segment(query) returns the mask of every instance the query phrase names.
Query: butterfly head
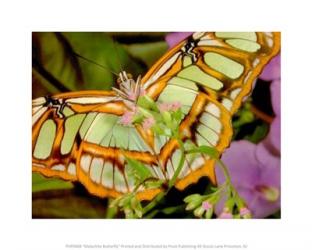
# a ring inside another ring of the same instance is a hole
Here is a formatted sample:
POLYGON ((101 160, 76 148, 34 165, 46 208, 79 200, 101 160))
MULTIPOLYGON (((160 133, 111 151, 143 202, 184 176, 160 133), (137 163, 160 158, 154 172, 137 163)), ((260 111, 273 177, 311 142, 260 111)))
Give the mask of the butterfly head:
POLYGON ((139 97, 145 94, 145 91, 141 84, 141 76, 138 77, 136 81, 133 79, 132 75, 125 72, 125 71, 121 71, 123 72, 120 72, 117 81, 119 88, 113 88, 117 95, 122 98, 124 102, 127 106, 132 108, 136 103, 139 97))

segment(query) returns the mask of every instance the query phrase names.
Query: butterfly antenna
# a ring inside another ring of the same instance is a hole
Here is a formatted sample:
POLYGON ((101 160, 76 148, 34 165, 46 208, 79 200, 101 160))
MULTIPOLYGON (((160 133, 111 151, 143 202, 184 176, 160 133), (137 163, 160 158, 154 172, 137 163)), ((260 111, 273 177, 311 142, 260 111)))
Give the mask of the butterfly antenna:
POLYGON ((84 57, 84 56, 81 55, 75 52, 74 51, 75 56, 76 56, 86 61, 96 65, 110 72, 116 76, 118 77, 118 74, 110 69, 109 67, 106 67, 94 61, 84 57))

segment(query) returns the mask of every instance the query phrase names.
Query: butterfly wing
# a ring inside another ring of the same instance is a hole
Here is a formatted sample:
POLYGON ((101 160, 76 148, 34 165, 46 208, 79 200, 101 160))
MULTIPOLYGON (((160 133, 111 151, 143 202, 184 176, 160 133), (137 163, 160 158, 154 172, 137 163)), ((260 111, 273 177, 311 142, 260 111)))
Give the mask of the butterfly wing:
MULTIPOLYGON (((89 192, 100 197, 117 197, 126 193, 132 192, 135 186, 135 179, 129 166, 124 157, 135 159, 143 163, 156 180, 166 180, 166 174, 158 165, 158 157, 155 152, 153 143, 149 140, 151 136, 150 131, 145 131, 139 126, 135 127, 131 125, 125 126, 119 122, 121 116, 126 111, 126 107, 119 97, 115 96, 115 92, 103 91, 82 91, 56 95, 51 97, 41 97, 33 100, 32 153, 32 170, 49 177, 54 176, 67 180, 80 182, 87 188, 89 192)), ((138 199, 151 199, 161 190, 157 189, 148 189, 140 188, 138 195, 138 199)))
MULTIPOLYGON (((181 102, 185 118, 180 128, 185 140, 198 145, 207 145, 215 147, 221 154, 229 144, 232 134, 231 117, 240 106, 244 98, 250 93, 253 83, 264 67, 280 50, 280 34, 272 32, 203 32, 194 34, 185 40, 181 42, 161 58, 151 69, 142 80, 143 85, 149 95, 159 102, 172 102, 177 101, 181 102)), ((201 155, 192 159, 196 167, 190 167, 188 158, 176 186, 181 190, 191 183, 196 182, 201 176, 207 176, 215 183, 214 169, 214 161, 201 155)), ((173 158, 178 159, 175 155, 179 155, 177 147, 171 147, 165 146, 161 156, 167 173, 178 164, 173 158)))
POLYGON ((222 103, 232 114, 239 108, 244 97, 250 93, 253 83, 264 67, 280 50, 280 33, 276 32, 203 32, 201 33, 195 33, 187 39, 181 42, 155 64, 142 80, 149 94, 157 98, 164 89, 173 89, 172 85, 178 85, 179 87, 190 88, 203 92, 222 103))

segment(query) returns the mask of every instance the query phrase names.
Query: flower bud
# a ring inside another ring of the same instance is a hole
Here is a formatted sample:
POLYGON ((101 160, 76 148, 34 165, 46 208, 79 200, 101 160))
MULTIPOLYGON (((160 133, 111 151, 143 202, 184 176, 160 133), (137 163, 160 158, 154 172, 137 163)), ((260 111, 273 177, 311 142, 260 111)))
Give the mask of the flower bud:
POLYGON ((124 209, 125 217, 129 219, 134 218, 134 214, 132 208, 131 210, 130 206, 126 206, 124 209))
POLYGON ((201 201, 193 201, 189 203, 188 204, 185 209, 185 210, 189 211, 194 209, 198 207, 200 205, 201 201))
POLYGON ((213 208, 211 208, 207 210, 205 214, 205 218, 208 219, 210 219, 212 217, 213 213, 213 208))
POLYGON ((203 209, 206 211, 210 209, 212 209, 213 205, 207 200, 203 202, 202 205, 203 209))
POLYGON ((171 127, 172 122, 172 118, 170 113, 167 111, 166 111, 162 113, 162 116, 165 123, 168 127, 171 127))
POLYGON ((184 200, 184 202, 188 203, 192 201, 200 201, 202 200, 202 196, 199 194, 194 194, 187 196, 184 200))
POLYGON ((197 217, 201 218, 205 211, 203 207, 201 206, 198 207, 198 208, 194 210, 194 215, 197 217))
POLYGON ((233 215, 231 213, 227 212, 222 212, 219 217, 221 219, 232 219, 233 217, 233 215))
POLYGON ((251 212, 247 207, 244 207, 240 208, 240 216, 245 219, 248 219, 252 217, 251 212))
POLYGON ((233 218, 233 214, 232 214, 230 209, 228 208, 230 207, 224 207, 223 211, 219 216, 220 219, 231 219, 233 218))

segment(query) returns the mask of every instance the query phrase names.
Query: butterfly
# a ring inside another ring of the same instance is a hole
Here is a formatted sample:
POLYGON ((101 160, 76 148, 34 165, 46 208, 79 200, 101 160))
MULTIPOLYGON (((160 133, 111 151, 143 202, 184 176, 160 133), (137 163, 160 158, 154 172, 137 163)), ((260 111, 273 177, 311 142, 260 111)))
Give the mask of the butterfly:
MULTIPOLYGON (((176 141, 165 136, 159 136, 139 125, 124 125, 119 121, 142 93, 155 100, 157 104, 179 102, 182 106, 183 118, 179 126, 185 144, 201 146, 205 145, 213 147, 221 154, 230 143, 232 134, 231 118, 239 108, 243 100, 251 91, 254 82, 265 66, 280 51, 280 32, 199 32, 194 33, 171 49, 152 66, 145 76, 134 79, 123 70, 119 75, 119 88, 108 91, 82 91, 58 94, 53 96, 40 97, 32 101, 32 170, 49 177, 57 177, 70 181, 77 181, 83 184, 90 193, 100 197, 115 197, 132 192, 135 187, 135 181, 125 157, 140 161, 152 174, 155 179, 167 182, 171 179, 178 164, 181 152, 176 141)), ((208 177, 216 185, 216 179, 214 170, 215 160, 199 153, 186 156, 185 162, 174 186, 181 190, 204 176, 208 177)), ((149 188, 141 186, 137 194, 139 200, 150 200, 161 191, 161 188, 149 188)))

